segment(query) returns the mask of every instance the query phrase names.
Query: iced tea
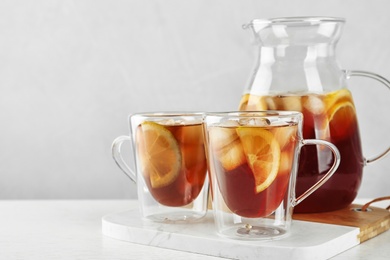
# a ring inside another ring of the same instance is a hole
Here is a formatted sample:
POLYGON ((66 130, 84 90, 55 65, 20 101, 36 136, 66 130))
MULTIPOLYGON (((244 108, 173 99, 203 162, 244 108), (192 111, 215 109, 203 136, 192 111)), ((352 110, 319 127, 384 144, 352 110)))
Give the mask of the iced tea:
POLYGON ((227 207, 234 213, 242 217, 255 218, 267 216, 271 214, 277 209, 287 196, 291 171, 297 145, 297 137, 298 125, 296 123, 276 126, 215 126, 209 127, 208 135, 209 137, 209 150, 217 159, 213 161, 213 167, 220 192, 227 207))
MULTIPOLYGON (((354 103, 350 91, 345 89, 335 91, 323 94, 302 94, 258 96, 257 95, 245 94, 242 98, 240 105, 240 110, 290 110, 302 112, 304 116, 303 135, 304 139, 320 139, 328 141, 334 144, 339 149, 341 156, 341 163, 338 169, 331 179, 327 182, 311 196, 306 199, 295 208, 295 212, 318 212, 336 210, 344 207, 350 204, 355 198, 360 185, 362 176, 363 160, 360 137, 354 103)), ((332 154, 329 150, 322 147, 310 146, 304 146, 301 151, 296 189, 297 197, 321 178, 329 169, 333 162, 332 154), (328 167, 323 167, 323 165, 328 165, 328 167)))
POLYGON ((154 199, 162 205, 176 207, 184 206, 196 199, 202 189, 204 183, 207 170, 207 166, 204 147, 203 130, 201 123, 183 125, 179 124, 159 123, 146 121, 139 125, 136 132, 137 147, 139 156, 140 168, 147 186, 154 199))

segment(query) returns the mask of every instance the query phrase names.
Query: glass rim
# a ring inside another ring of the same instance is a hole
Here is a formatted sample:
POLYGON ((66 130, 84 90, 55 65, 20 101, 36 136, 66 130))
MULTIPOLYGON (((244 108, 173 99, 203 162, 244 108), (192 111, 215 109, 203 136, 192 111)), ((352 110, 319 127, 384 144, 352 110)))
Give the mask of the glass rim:
POLYGON ((236 111, 214 112, 205 112, 204 115, 206 117, 240 117, 244 118, 263 117, 284 117, 299 116, 303 116, 302 112, 297 111, 293 111, 273 110, 262 110, 258 111, 236 111))
POLYGON ((301 24, 303 25, 308 24, 312 25, 313 24, 318 24, 327 22, 344 23, 345 23, 346 19, 339 17, 315 16, 301 16, 299 17, 284 17, 260 19, 254 19, 247 24, 243 25, 244 29, 248 28, 250 26, 262 24, 267 25, 271 25, 275 24, 278 25, 282 25, 295 24, 293 25, 301 24))
POLYGON ((197 111, 163 111, 155 112, 157 111, 153 112, 142 112, 130 114, 129 117, 140 117, 153 118, 151 117, 157 118, 174 117, 178 117, 197 116, 201 116, 205 114, 205 112, 197 111))

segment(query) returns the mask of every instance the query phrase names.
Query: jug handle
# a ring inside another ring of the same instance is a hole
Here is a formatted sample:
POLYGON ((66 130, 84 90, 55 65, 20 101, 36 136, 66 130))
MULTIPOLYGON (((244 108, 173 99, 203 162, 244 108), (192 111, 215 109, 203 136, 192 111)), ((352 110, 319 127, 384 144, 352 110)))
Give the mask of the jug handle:
POLYGON ((128 177, 134 182, 136 182, 136 171, 129 166, 124 160, 122 156, 121 149, 123 142, 128 141, 132 144, 131 142, 131 138, 128 136, 119 136, 114 140, 111 148, 112 152, 112 156, 114 160, 118 166, 125 174, 128 177))
MULTIPOLYGON (((344 70, 344 72, 346 79, 349 79, 350 77, 357 76, 370 78, 378 81, 384 85, 390 90, 390 81, 383 77, 377 74, 369 72, 356 70, 344 70)), ((368 159, 364 157, 364 161, 365 165, 369 164, 378 160, 385 157, 386 155, 390 153, 390 148, 389 146, 386 150, 378 155, 368 159)))

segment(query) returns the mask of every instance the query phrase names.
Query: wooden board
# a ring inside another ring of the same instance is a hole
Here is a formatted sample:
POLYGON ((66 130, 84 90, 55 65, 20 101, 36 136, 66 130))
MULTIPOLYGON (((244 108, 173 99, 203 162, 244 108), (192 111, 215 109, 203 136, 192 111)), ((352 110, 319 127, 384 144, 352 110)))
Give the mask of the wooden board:
POLYGON ((368 211, 361 211, 362 205, 352 204, 348 207, 340 210, 329 212, 322 213, 302 214, 294 214, 292 219, 298 220, 338 225, 356 227, 360 228, 360 233, 358 236, 359 241, 361 243, 382 233, 389 229, 390 229, 390 211, 382 208, 374 207, 369 206, 368 211))

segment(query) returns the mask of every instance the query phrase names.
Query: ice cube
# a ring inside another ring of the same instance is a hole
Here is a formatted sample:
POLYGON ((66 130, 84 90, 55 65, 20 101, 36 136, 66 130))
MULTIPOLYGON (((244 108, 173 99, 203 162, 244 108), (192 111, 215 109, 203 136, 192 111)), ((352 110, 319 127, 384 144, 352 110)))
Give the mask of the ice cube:
POLYGON ((300 96, 286 96, 284 97, 283 98, 283 106, 284 110, 297 111, 302 111, 302 107, 301 98, 300 96))
POLYGON ((289 124, 285 122, 277 119, 270 121, 270 125, 272 126, 276 126, 280 127, 281 126, 285 126, 289 124))
POLYGON ((159 124, 168 126, 169 125, 175 125, 176 123, 174 119, 162 119, 162 120, 155 122, 159 124))
POLYGON ((297 127, 282 127, 284 126, 275 128, 274 133, 276 140, 278 140, 281 149, 282 149, 291 142, 295 140, 293 139, 296 138, 297 132, 297 127))
POLYGON ((254 118, 241 118, 239 122, 240 125, 243 126, 258 126, 265 127, 270 125, 270 123, 269 119, 265 118, 258 118, 252 117, 254 118))
POLYGON ((219 126, 228 127, 235 127, 240 125, 238 121, 237 120, 227 119, 226 121, 222 121, 219 126))
POLYGON ((325 106, 323 101, 320 97, 314 96, 308 96, 303 106, 314 115, 319 115, 325 112, 325 106))
POLYGON ((271 96, 268 97, 267 96, 265 101, 267 105, 267 108, 270 110, 275 110, 280 109, 282 108, 278 107, 278 103, 276 99, 277 98, 275 98, 271 96))
POLYGON ((180 124, 185 125, 183 124, 190 125, 197 125, 202 123, 202 120, 200 119, 189 119, 185 121, 181 121, 180 124))
POLYGON ((293 153, 283 152, 282 152, 280 156, 280 159, 279 172, 284 173, 290 173, 292 169, 293 163, 293 153))

